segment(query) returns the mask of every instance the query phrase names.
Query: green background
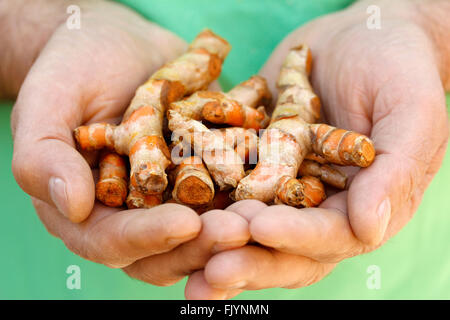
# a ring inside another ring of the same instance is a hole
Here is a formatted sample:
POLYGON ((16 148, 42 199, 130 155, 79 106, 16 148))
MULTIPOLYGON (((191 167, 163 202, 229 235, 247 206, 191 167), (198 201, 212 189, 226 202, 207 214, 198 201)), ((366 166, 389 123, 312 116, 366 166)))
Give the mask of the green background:
MULTIPOLYGON (((119 270, 111 269, 82 259, 69 251, 60 240, 49 235, 35 214, 29 198, 16 184, 11 172, 12 144, 9 120, 13 102, 0 102, 0 198, 2 217, 0 224, 0 299, 184 299, 184 280, 171 287, 156 287, 131 279, 119 270), (66 270, 69 265, 78 265, 81 269, 81 290, 70 290, 66 288, 66 270)), ((450 253, 449 249, 450 203, 449 191, 450 171, 450 156, 448 152, 441 169, 427 190, 422 203, 413 220, 396 236, 381 248, 371 253, 343 261, 328 277, 313 286, 296 290, 276 289, 247 292, 237 296, 242 299, 450 299, 450 253), (381 289, 369 290, 365 284, 369 276, 366 269, 373 264, 379 266, 381 273, 381 289)), ((226 89, 256 73, 280 40, 290 31, 317 16, 340 9, 352 2, 347 0, 295 1, 234 0, 230 1, 121 1, 142 13, 148 18, 169 29, 189 41, 204 27, 209 27, 233 44, 233 48, 224 66, 221 82, 226 89)))

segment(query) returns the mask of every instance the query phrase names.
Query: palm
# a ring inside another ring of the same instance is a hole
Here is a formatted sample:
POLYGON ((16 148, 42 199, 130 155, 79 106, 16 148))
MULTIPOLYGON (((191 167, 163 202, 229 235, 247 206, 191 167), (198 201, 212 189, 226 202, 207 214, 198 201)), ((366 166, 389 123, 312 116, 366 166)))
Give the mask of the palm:
MULTIPOLYGON (((424 112, 423 106, 428 103, 442 112, 442 105, 435 101, 434 91, 440 87, 436 78, 437 70, 431 48, 423 31, 411 23, 397 20, 384 22, 383 29, 375 31, 367 29, 364 25, 359 24, 350 27, 338 37, 329 38, 328 42, 324 41, 319 49, 314 74, 314 82, 324 104, 323 112, 325 119, 334 125, 364 133, 372 138, 377 148, 378 160, 374 167, 363 170, 356 174, 349 190, 348 198, 337 195, 329 199, 324 207, 335 207, 343 210, 362 209, 365 198, 357 190, 370 183, 376 184, 378 179, 373 172, 382 172, 378 169, 397 157, 400 161, 393 161, 399 174, 395 179, 410 180, 404 186, 398 223, 388 232, 387 239, 398 231, 409 219, 416 210, 425 189, 436 172, 442 159, 442 145, 446 136, 441 134, 446 128, 446 121, 437 121, 433 112, 424 112), (414 168, 411 179, 407 171, 408 166, 414 168), (359 203, 353 206, 352 198, 356 194, 359 203), (346 198, 351 208, 346 207, 341 201, 346 198), (427 144, 432 146, 431 150, 421 147, 427 144), (334 54, 329 54, 331 47, 334 54), (437 84, 437 88, 432 87, 437 84)), ((375 195, 365 194, 366 199, 375 195)))
MULTIPOLYGON (((444 136, 438 134, 445 129, 446 121, 434 122, 436 116, 431 112, 424 113, 419 110, 424 105, 418 105, 418 101, 435 102, 436 96, 431 93, 440 87, 432 88, 436 81, 436 66, 431 46, 423 30, 411 22, 399 20, 383 20, 383 27, 379 30, 371 30, 366 27, 365 21, 349 21, 340 14, 334 14, 317 20, 294 32, 282 43, 277 51, 261 71, 273 84, 276 79, 277 66, 282 62, 278 60, 289 47, 304 42, 311 46, 314 58, 312 77, 312 83, 322 102, 322 115, 324 121, 338 127, 359 132, 368 135, 374 140, 379 158, 404 157, 408 165, 414 166, 417 161, 427 163, 427 167, 417 174, 417 182, 409 187, 405 194, 418 193, 402 204, 402 211, 414 212, 421 199, 420 195, 424 190, 437 170, 441 159, 444 136), (434 139, 435 151, 431 153, 416 146, 430 142, 430 137, 434 139), (405 140, 401 141, 394 137, 405 134, 405 140), (417 106, 416 112, 411 109, 417 106)), ((377 170, 376 165, 372 168, 364 169, 358 173, 352 167, 346 170, 354 180, 350 187, 349 197, 363 184, 371 183, 363 177, 377 170)), ((347 190, 330 197, 324 204, 323 207, 332 207, 347 211, 347 190)), ((442 109, 442 105, 436 102, 435 107, 442 109)))
MULTIPOLYGON (((27 79, 27 84, 32 83, 38 85, 58 97, 61 103, 57 121, 59 134, 71 132, 78 126, 92 122, 118 122, 129 103, 137 86, 144 81, 149 74, 161 65, 171 56, 175 56, 184 46, 184 42, 172 35, 171 50, 168 58, 166 52, 155 45, 158 36, 154 30, 155 27, 141 20, 141 28, 124 22, 133 18, 135 23, 136 19, 134 14, 129 15, 121 13, 120 18, 126 19, 119 24, 110 22, 119 21, 109 15, 108 21, 84 19, 81 30, 68 30, 64 24, 57 29, 39 57, 27 79)), ((102 208, 101 214, 94 210, 89 219, 96 220, 99 215, 103 216, 118 211, 110 208, 102 208)), ((84 154, 87 160, 91 162, 94 155, 84 154)), ((26 88, 20 94, 27 95, 26 88)))
MULTIPOLYGON (((77 121, 76 126, 88 122, 109 120, 121 116, 128 104, 137 86, 143 82, 151 72, 176 55, 184 48, 184 41, 166 32, 166 43, 161 45, 158 40, 162 32, 155 26, 140 20, 140 27, 136 27, 136 17, 133 13, 131 16, 121 14, 120 18, 126 20, 119 23, 114 23, 114 16, 108 17, 108 21, 96 20, 92 22, 88 19, 84 20, 81 30, 69 30, 63 25, 56 31, 39 58, 36 68, 41 67, 47 68, 47 74, 51 72, 52 90, 58 90, 61 95, 71 95, 84 100, 78 106, 80 110, 72 109, 73 116, 77 121), (58 83, 65 83, 65 86, 57 86, 58 83), (126 23, 133 18, 133 23, 126 23)), ((39 72, 35 72, 37 78, 43 75, 39 72)))

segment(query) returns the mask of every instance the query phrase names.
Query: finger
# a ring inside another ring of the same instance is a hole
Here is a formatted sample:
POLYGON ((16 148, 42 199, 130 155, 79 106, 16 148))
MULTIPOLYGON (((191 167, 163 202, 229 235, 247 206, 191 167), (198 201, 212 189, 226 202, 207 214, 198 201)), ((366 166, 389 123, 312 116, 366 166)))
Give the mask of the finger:
POLYGON ((201 215, 202 229, 198 237, 180 246, 174 250, 163 254, 145 258, 136 262, 124 269, 125 272, 132 277, 152 284, 164 286, 174 284, 196 270, 202 269, 213 254, 219 252, 244 246, 248 241, 250 237, 247 221, 236 213, 219 210, 212 210, 201 215))
MULTIPOLYGON (((85 219, 91 211, 94 203, 94 182, 89 166, 82 156, 76 151, 72 137, 72 130, 81 119, 82 110, 79 108, 80 98, 60 86, 39 82, 31 76, 24 83, 18 97, 12 116, 12 125, 14 137, 14 149, 12 169, 17 182, 24 191, 32 196, 54 205, 64 215, 74 222, 79 222, 85 219)), ((76 87, 77 83, 71 84, 76 87)))
POLYGON ((225 209, 225 210, 234 212, 238 214, 244 218, 249 222, 264 209, 268 207, 267 204, 264 203, 258 200, 254 200, 250 199, 248 200, 242 200, 234 203, 225 209))
POLYGON ((201 222, 197 214, 192 210, 184 206, 173 204, 165 204, 149 209, 140 209, 120 211, 119 209, 109 208, 97 203, 88 219, 79 224, 73 223, 61 216, 55 208, 40 200, 33 198, 33 203, 40 218, 49 231, 51 233, 62 239, 68 248, 75 253, 86 259, 112 267, 124 267, 147 256, 166 252, 183 243, 196 237, 201 230, 201 222))
POLYGON ((252 246, 245 246, 245 247, 220 253, 212 257, 205 268, 205 280, 213 287, 221 289, 233 289, 256 290, 275 287, 294 288, 302 287, 310 285, 320 280, 334 268, 335 264, 329 264, 321 263, 305 257, 287 254, 274 250, 269 250, 264 248, 252 246))
POLYGON ((329 199, 332 203, 332 208, 326 209, 328 204, 324 203, 322 208, 312 208, 298 209, 287 206, 270 206, 260 211, 250 222, 250 231, 254 240, 263 245, 285 253, 305 256, 318 261, 327 263, 338 262, 346 258, 360 254, 369 250, 369 247, 354 236, 346 212, 345 204, 347 196, 347 192, 342 192, 329 199), (345 205, 338 209, 334 208, 337 203, 345 205))
POLYGON ((200 270, 190 275, 185 288, 185 296, 187 300, 223 300, 230 299, 234 297, 244 290, 236 289, 227 290, 223 289, 215 288, 209 285, 204 276, 204 270, 200 270))
POLYGON ((379 90, 375 103, 374 124, 371 136, 374 142, 377 153, 374 163, 370 167, 363 169, 357 174, 349 188, 348 201, 349 219, 355 235, 364 242, 370 245, 377 245, 383 240, 389 223, 393 219, 403 220, 407 217, 396 217, 396 213, 409 201, 428 170, 433 158, 448 135, 447 117, 445 110, 445 99, 440 83, 428 75, 426 79, 421 78, 420 82, 434 83, 436 88, 429 88, 427 84, 425 90, 417 85, 411 88, 411 81, 393 82, 379 90))

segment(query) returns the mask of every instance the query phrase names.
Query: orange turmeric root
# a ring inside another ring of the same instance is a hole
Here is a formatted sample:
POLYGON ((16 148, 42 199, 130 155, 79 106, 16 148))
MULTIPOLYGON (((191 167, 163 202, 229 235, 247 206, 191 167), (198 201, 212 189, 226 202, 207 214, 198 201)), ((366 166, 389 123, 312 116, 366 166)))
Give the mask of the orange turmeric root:
POLYGON ((133 187, 130 187, 130 189, 126 202, 128 209, 143 208, 151 208, 157 205, 162 204, 163 200, 162 194, 146 195, 140 192, 133 189, 133 187))
MULTIPOLYGON (((291 49, 284 62, 277 82, 277 86, 280 92, 275 110, 272 115, 271 123, 264 133, 259 142, 259 160, 257 165, 251 173, 240 181, 234 194, 235 200, 256 199, 266 202, 273 202, 277 194, 276 190, 283 189, 282 182, 287 183, 296 177, 300 166, 307 154, 313 151, 327 160, 334 163, 340 162, 349 165, 368 166, 374 159, 375 152, 372 142, 365 136, 333 128, 329 126, 311 124, 318 120, 320 115, 320 100, 314 93, 308 79, 311 71, 311 52, 307 46, 299 46, 299 47, 291 49), (283 176, 287 177, 280 181, 283 176)), ((288 196, 279 196, 277 201, 290 201, 288 196)))
POLYGON ((235 100, 242 105, 245 105, 252 108, 255 108, 259 106, 263 106, 268 107, 270 104, 272 99, 272 95, 267 85, 266 78, 256 75, 251 77, 247 80, 239 84, 229 91, 226 95, 231 99, 235 100))
POLYGON ((257 130, 265 128, 268 123, 268 117, 263 106, 256 109, 240 104, 233 100, 231 100, 223 96, 220 100, 208 102, 204 107, 202 111, 203 118, 208 121, 217 124, 227 124, 233 126, 237 126, 245 128, 251 128, 257 130))
POLYGON ((334 164, 343 165, 345 166, 350 165, 362 167, 367 167, 372 163, 375 157, 375 150, 372 142, 368 137, 354 132, 336 128, 325 124, 316 124, 310 126, 314 136, 312 145, 314 152, 321 156, 326 160, 334 164))
POLYGON ((262 103, 269 104, 271 99, 271 95, 264 78, 258 76, 254 76, 238 85, 226 94, 222 94, 215 99, 208 102, 203 106, 202 113, 204 119, 217 124, 230 124, 228 125, 258 130, 264 128, 268 125, 269 119, 265 111, 264 105, 259 104, 262 103))
POLYGON ((185 158, 177 168, 175 173, 176 177, 172 194, 172 196, 178 203, 196 206, 204 205, 212 201, 214 196, 214 186, 209 173, 204 166, 201 158, 192 155, 191 157, 185 158))
POLYGON ((265 112, 265 108, 261 104, 258 109, 253 108, 259 103, 266 103, 270 101, 271 95, 264 78, 257 76, 253 77, 237 86, 227 93, 218 92, 202 91, 196 92, 186 99, 172 103, 169 110, 176 111, 185 118, 196 120, 202 120, 204 119, 217 124, 225 124, 258 130, 267 126, 269 118, 265 112))
POLYGON ((258 137, 255 135, 246 135, 243 140, 238 143, 237 144, 235 148, 236 153, 237 153, 245 164, 256 164, 257 162, 258 146, 258 137))
POLYGON ((117 126, 102 124, 80 127, 75 130, 75 137, 81 148, 86 149, 99 149, 106 147, 113 149, 120 154, 130 155, 131 173, 130 183, 134 190, 146 194, 161 194, 167 186, 167 178, 165 170, 170 163, 170 154, 163 138, 162 128, 164 114, 170 103, 196 91, 205 88, 219 76, 223 60, 231 49, 227 42, 210 31, 206 30, 199 34, 185 54, 164 66, 150 77, 146 83, 137 89, 136 94, 126 112, 121 125, 117 126))
POLYGON ((317 206, 326 199, 325 188, 318 178, 307 176, 300 179, 292 178, 288 176, 284 176, 280 178, 276 187, 276 191, 275 204, 285 204, 296 207, 315 207, 317 206))
POLYGON ((211 130, 199 121, 202 116, 202 109, 204 105, 216 99, 222 98, 223 94, 216 92, 198 92, 186 99, 172 104, 168 113, 168 124, 169 128, 173 133, 173 138, 178 139, 183 137, 183 143, 189 142, 196 154, 202 158, 206 165, 211 175, 221 190, 231 188, 235 188, 240 179, 244 176, 243 162, 239 155, 236 153, 235 146, 226 143, 223 136, 214 132, 217 130, 211 130))
POLYGON ((128 174, 125 160, 119 155, 113 152, 103 152, 99 161, 99 180, 96 185, 96 198, 107 206, 114 207, 122 206, 127 196, 127 188, 128 184, 127 181, 128 174))
POLYGON ((189 143, 192 147, 195 153, 203 159, 211 175, 221 190, 223 190, 236 187, 237 184, 244 175, 243 162, 232 146, 226 144, 222 136, 216 134, 199 121, 183 117, 181 114, 174 110, 169 110, 169 129, 178 137, 183 137, 183 143, 189 143))
POLYGON ((325 158, 313 152, 310 152, 312 153, 308 153, 305 157, 305 160, 309 160, 317 162, 321 164, 325 164, 329 163, 325 158))
POLYGON ((258 143, 258 137, 254 130, 250 129, 246 129, 239 127, 231 127, 213 131, 214 133, 222 136, 226 144, 234 148, 237 153, 244 163, 256 164, 258 143))
MULTIPOLYGON (((199 215, 204 213, 205 212, 216 209, 222 210, 224 209, 233 203, 233 201, 230 197, 230 192, 228 191, 220 191, 216 192, 214 197, 212 201, 206 204, 198 206, 185 204, 186 205, 197 212, 199 215)), ((174 199, 172 198, 168 200, 164 203, 176 203, 178 202, 174 199)))
POLYGON ((169 171, 168 175, 170 184, 174 186, 171 197, 175 202, 195 206, 207 204, 211 201, 214 195, 214 185, 211 178, 200 157, 191 154, 190 145, 186 145, 183 141, 175 141, 170 145, 172 160, 178 166, 173 170, 169 171))
POLYGON ((335 169, 330 166, 326 164, 322 165, 314 161, 308 160, 304 160, 300 166, 298 174, 302 176, 311 176, 319 178, 322 181, 330 185, 339 189, 345 189, 347 181, 347 176, 339 170, 335 169))

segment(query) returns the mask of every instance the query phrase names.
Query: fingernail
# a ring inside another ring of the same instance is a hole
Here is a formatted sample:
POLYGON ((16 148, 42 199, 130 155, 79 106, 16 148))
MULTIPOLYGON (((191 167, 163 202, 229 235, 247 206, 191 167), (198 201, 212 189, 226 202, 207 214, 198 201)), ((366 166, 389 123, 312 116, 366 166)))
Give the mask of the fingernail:
POLYGON ((64 216, 68 217, 68 209, 67 204, 68 202, 66 190, 66 183, 61 179, 57 177, 51 177, 49 181, 49 191, 51 199, 57 208, 64 216))
POLYGON ((385 233, 390 220, 391 214, 391 206, 389 198, 386 198, 385 200, 381 202, 377 209, 377 213, 379 220, 379 230, 380 240, 381 242, 384 237, 385 233))

